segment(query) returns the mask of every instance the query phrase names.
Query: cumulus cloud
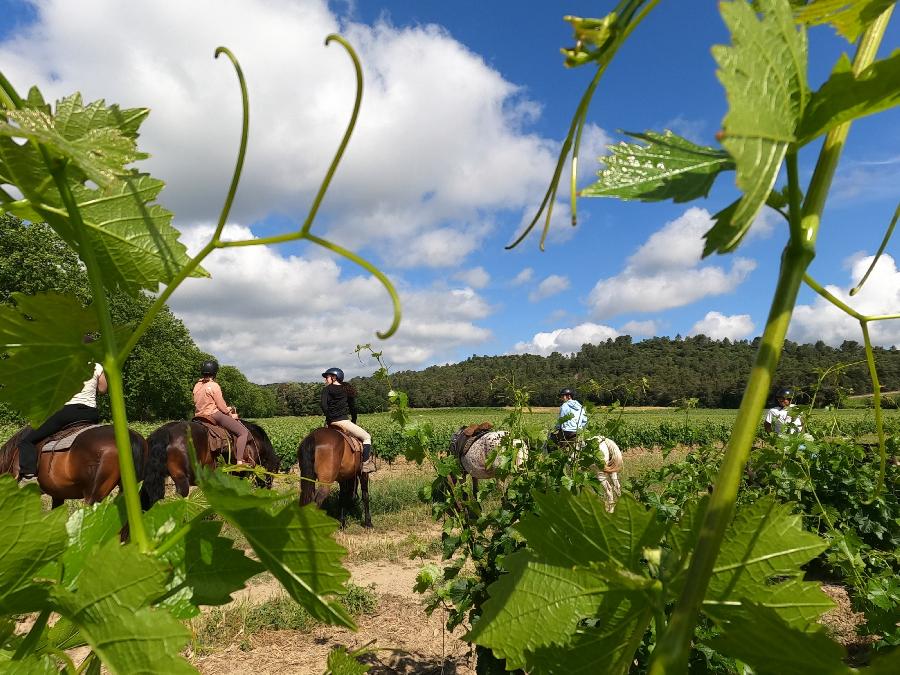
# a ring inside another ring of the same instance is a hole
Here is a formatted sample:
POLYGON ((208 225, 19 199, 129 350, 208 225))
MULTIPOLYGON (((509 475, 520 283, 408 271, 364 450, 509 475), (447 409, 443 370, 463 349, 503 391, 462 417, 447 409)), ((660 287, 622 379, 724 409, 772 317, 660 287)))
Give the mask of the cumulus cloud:
POLYGON ((617 337, 620 333, 611 327, 594 323, 586 322, 570 328, 562 328, 547 332, 540 332, 534 335, 530 341, 516 343, 514 347, 514 353, 525 353, 543 355, 548 355, 554 352, 570 353, 576 352, 585 344, 597 344, 611 338, 617 337))
MULTIPOLYGON (((188 279, 169 301, 173 311, 182 318, 200 347, 218 356, 223 362, 237 364, 252 380, 260 382, 313 379, 329 364, 339 364, 352 375, 369 372, 352 354, 356 344, 371 342, 384 349, 386 358, 396 368, 418 368, 440 360, 452 360, 452 349, 480 344, 491 337, 490 331, 476 324, 494 310, 473 288, 436 288, 414 289, 398 285, 404 311, 402 327, 390 341, 378 344, 374 332, 387 329, 391 316, 390 302, 384 288, 366 273, 346 274, 334 259, 284 255, 269 245, 216 250, 204 263, 213 279, 188 279)), ((185 240, 193 253, 208 239, 213 227, 201 226, 186 231, 185 240)), ((228 239, 253 237, 252 232, 244 226, 229 225, 224 233, 228 239)))
POLYGON ((534 270, 530 267, 526 267, 519 272, 510 282, 510 285, 515 286, 519 286, 527 283, 531 281, 534 275, 534 270))
POLYGON ((621 333, 633 336, 646 337, 654 336, 660 334, 660 322, 653 320, 638 321, 634 320, 626 323, 621 327, 621 333))
POLYGON ((570 287, 570 281, 567 276, 559 275, 550 275, 541 281, 535 289, 528 295, 530 302, 537 302, 562 292, 570 287))
POLYGON ((462 271, 454 276, 454 278, 462 281, 473 288, 479 289, 487 286, 490 281, 490 275, 483 267, 479 266, 462 271))
POLYGON ((384 20, 370 26, 341 18, 325 0, 211 0, 142 2, 38 0, 35 21, 0 44, 0 58, 6 75, 23 91, 36 82, 50 99, 79 90, 89 99, 102 98, 128 106, 150 106, 152 113, 142 130, 142 147, 153 155, 144 167, 169 183, 161 198, 183 224, 214 221, 230 178, 240 129, 240 108, 234 73, 224 59, 212 60, 214 47, 227 44, 240 60, 248 82, 251 110, 250 146, 232 218, 246 226, 273 213, 290 220, 301 221, 345 130, 356 87, 352 65, 340 45, 323 46, 324 35, 341 31, 359 51, 367 85, 358 124, 322 209, 317 229, 352 249, 369 244, 396 265, 441 266, 451 250, 456 261, 465 256, 492 230, 492 212, 529 208, 551 173, 557 143, 527 130, 541 110, 523 91, 437 25, 397 27, 384 20), (402 243, 404 256, 395 255, 402 243))
POLYGON ((599 280, 590 293, 587 301, 595 318, 607 318, 625 312, 647 312, 660 311, 686 305, 708 296, 724 294, 733 290, 744 281, 757 264, 753 260, 738 257, 734 259, 730 269, 714 265, 701 266, 704 234, 712 225, 711 215, 704 208, 691 207, 678 218, 667 223, 655 233, 629 257, 622 272, 613 277, 599 280))
MULTIPOLYGON (((830 285, 825 288, 835 296, 864 315, 880 315, 897 313, 900 309, 900 272, 893 257, 885 254, 881 258, 860 292, 851 298, 849 291, 863 276, 873 260, 873 256, 853 256, 846 261, 850 271, 850 279, 847 287, 830 285)), ((834 346, 840 345, 844 340, 852 340, 863 343, 859 322, 846 314, 821 297, 817 297, 811 305, 798 305, 795 309, 789 331, 790 339, 800 342, 813 342, 820 340, 834 346)), ((869 332, 873 343, 883 346, 900 345, 900 320, 869 322, 869 332)))
POLYGON ((753 333, 755 326, 749 314, 733 315, 728 316, 716 311, 710 311, 700 320, 696 322, 690 331, 688 335, 704 335, 710 338, 719 340, 727 338, 733 340, 746 338, 753 333))

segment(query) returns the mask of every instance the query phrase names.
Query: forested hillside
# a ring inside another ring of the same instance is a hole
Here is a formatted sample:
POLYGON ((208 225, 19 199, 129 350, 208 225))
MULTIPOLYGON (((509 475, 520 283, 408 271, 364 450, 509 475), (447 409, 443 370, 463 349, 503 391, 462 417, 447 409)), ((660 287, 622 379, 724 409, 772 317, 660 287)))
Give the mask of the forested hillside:
MULTIPOLYGON (((676 405, 685 399, 696 398, 698 407, 738 408, 758 341, 712 340, 702 335, 683 339, 660 337, 634 342, 627 335, 599 344, 587 344, 575 355, 552 354, 546 357, 532 355, 474 356, 456 364, 431 367, 419 372, 405 371, 394 374, 394 385, 408 393, 412 407, 492 406, 505 404, 509 381, 532 391, 531 403, 542 406, 557 405, 557 391, 564 386, 576 387, 581 398, 604 404, 617 400, 630 405, 676 405)), ((799 344, 786 342, 775 385, 797 388, 799 401, 809 400, 822 373, 844 363, 824 379, 815 402, 819 404, 841 404, 848 395, 871 392, 871 386, 864 363, 863 347, 849 340, 836 349, 823 343, 799 344)), ((269 384, 278 399, 278 414, 318 414, 318 385, 310 383, 269 384)), ((884 390, 900 389, 900 352, 893 349, 875 349, 880 378, 884 390)), ((365 411, 383 410, 386 402, 385 386, 371 378, 354 378, 353 383, 360 391, 360 407, 365 411)))

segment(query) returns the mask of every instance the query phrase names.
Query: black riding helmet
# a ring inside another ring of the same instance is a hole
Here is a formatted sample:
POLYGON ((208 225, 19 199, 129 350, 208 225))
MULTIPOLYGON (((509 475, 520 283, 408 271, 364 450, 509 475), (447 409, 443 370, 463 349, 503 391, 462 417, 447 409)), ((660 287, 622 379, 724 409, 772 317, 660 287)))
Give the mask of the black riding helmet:
POLYGON ((344 373, 342 369, 335 367, 333 367, 328 369, 322 373, 322 377, 329 375, 334 376, 337 380, 337 381, 342 383, 344 380, 344 373))
POLYGON ((794 397, 794 391, 789 388, 780 388, 777 393, 777 399, 785 399, 792 400, 794 397))
POLYGON ((202 363, 200 370, 202 376, 215 377, 218 371, 219 367, 218 363, 214 360, 207 360, 202 363))
POLYGON ((559 395, 560 397, 565 396, 567 395, 572 397, 575 398, 575 393, 573 389, 569 388, 564 388, 560 390, 559 395))

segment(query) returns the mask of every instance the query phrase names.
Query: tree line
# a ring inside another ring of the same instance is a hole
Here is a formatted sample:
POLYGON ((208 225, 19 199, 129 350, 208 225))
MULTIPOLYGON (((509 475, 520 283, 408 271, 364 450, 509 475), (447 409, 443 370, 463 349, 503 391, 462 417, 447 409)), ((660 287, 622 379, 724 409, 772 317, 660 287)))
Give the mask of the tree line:
MULTIPOLYGON (((193 411, 192 388, 197 379, 201 362, 215 356, 199 350, 182 321, 166 308, 158 314, 150 328, 137 344, 123 369, 128 419, 145 421, 189 418, 193 411)), ((0 303, 13 304, 12 293, 18 292, 30 294, 51 291, 75 295, 86 304, 91 302, 90 284, 82 264, 74 252, 45 224, 24 222, 8 213, 0 216, 0 303)), ((271 390, 251 382, 234 366, 222 365, 218 377, 227 401, 246 417, 266 417, 276 414, 276 400, 271 390)), ((148 296, 133 297, 120 292, 108 296, 114 323, 118 326, 137 325, 154 299, 148 296)), ((17 411, 0 404, 0 421, 19 421, 17 411)), ((99 397, 101 416, 110 418, 105 397, 99 397)))

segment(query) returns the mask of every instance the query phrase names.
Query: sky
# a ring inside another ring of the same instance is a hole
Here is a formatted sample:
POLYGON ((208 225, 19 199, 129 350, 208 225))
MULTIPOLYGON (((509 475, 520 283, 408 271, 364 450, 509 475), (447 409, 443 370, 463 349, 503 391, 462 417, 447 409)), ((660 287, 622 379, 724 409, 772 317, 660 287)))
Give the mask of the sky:
MULTIPOLYGON (((750 339, 762 333, 787 232, 781 217, 766 209, 735 253, 701 259, 703 237, 714 213, 737 197, 733 172, 722 175, 708 198, 685 204, 580 199, 578 227, 571 228, 567 200, 558 201, 546 250, 540 252, 536 233, 511 251, 505 249, 540 205, 575 106, 594 71, 564 68, 559 49, 574 42, 562 15, 603 16, 616 4, 610 1, 454 0, 337 1, 305 0, 81 0, 0 0, 0 69, 21 93, 36 83, 49 100, 79 91, 87 98, 152 109, 139 143, 152 156, 138 167, 167 182, 161 197, 192 253, 208 241, 227 191, 239 141, 240 103, 234 72, 213 50, 223 44, 236 54, 247 78, 250 102, 249 147, 243 177, 225 232, 226 238, 262 237, 296 229, 304 220, 349 119, 355 89, 352 65, 339 45, 324 46, 324 36, 337 31, 355 46, 363 64, 365 85, 359 122, 311 231, 371 260, 394 282, 402 299, 403 319, 396 336, 382 342, 375 336, 392 322, 388 295, 365 270, 310 243, 221 249, 203 263, 212 278, 187 280, 168 303, 201 347, 260 383, 316 379, 325 367, 340 366, 351 375, 370 375, 375 366, 354 356, 356 344, 373 343, 393 370, 419 369, 476 355, 575 352, 584 344, 627 334, 638 340, 655 335, 750 339)), ((604 76, 589 112, 579 166, 580 186, 591 184, 607 145, 624 140, 621 131, 670 130, 712 146, 727 106, 709 48, 730 41, 715 2, 661 2, 623 47, 604 76)), ((862 292, 849 300, 848 291, 866 270, 896 207, 900 183, 900 114, 896 110, 855 122, 826 207, 811 275, 863 312, 900 311, 900 278, 892 243, 862 292)), ((858 326, 804 287, 788 335, 796 341, 862 341, 858 326)), ((827 27, 810 29, 810 85, 818 87, 848 44, 827 27)), ((900 344, 900 322, 885 322, 874 327, 872 338, 881 345, 900 344)), ((801 180, 809 180, 818 151, 818 142, 800 154, 801 180)), ((900 44, 897 16, 884 39, 881 57, 900 44)))

